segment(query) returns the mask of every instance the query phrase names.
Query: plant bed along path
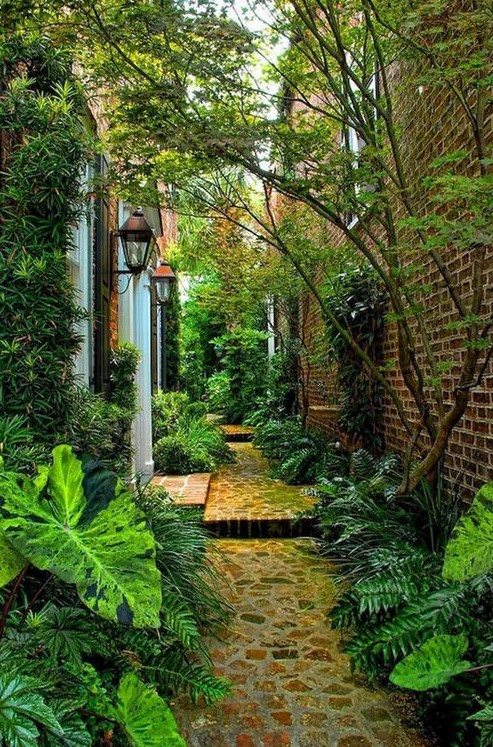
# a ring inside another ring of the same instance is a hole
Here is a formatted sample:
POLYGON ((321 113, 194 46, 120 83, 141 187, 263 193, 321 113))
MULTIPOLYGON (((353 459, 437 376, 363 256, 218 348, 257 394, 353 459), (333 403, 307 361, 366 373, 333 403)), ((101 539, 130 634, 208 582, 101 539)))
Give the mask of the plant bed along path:
MULTIPOLYGON (((335 589, 327 562, 315 555, 312 541, 308 539, 214 539, 225 591, 238 613, 225 640, 212 642, 211 653, 217 674, 231 680, 234 689, 231 696, 214 706, 192 706, 183 699, 174 704, 174 713, 190 747, 428 747, 430 743, 414 729, 402 723, 387 694, 371 687, 361 678, 351 675, 347 657, 340 652, 340 635, 330 629, 327 614, 334 602, 335 589)), ((230 499, 234 513, 238 511, 243 499, 250 513, 258 501, 260 511, 271 505, 271 498, 263 504, 259 490, 262 484, 272 490, 271 482, 276 482, 276 518, 282 510, 281 491, 286 493, 285 513, 292 514, 295 489, 304 509, 302 491, 268 479, 268 464, 250 444, 236 444, 239 458, 235 464, 224 466, 213 479, 210 492, 215 512, 220 502, 223 517, 230 499), (217 493, 224 489, 224 502, 217 493)))

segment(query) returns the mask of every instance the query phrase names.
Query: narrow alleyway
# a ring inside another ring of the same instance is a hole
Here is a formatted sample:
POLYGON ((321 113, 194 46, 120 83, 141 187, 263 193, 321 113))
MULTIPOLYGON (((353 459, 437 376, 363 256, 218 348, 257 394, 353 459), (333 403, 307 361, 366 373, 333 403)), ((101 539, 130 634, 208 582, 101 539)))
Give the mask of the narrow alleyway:
MULTIPOLYGON (((213 643, 211 651, 216 673, 229 679, 234 685, 234 694, 215 707, 177 705, 174 711, 190 747, 425 747, 422 738, 401 724, 386 695, 365 685, 361 679, 351 676, 347 658, 339 652, 340 635, 330 629, 326 614, 334 600, 334 589, 326 562, 314 556, 310 539, 225 539, 214 541, 220 552, 218 560, 226 592, 237 612, 233 628, 225 640, 213 643)), ((268 479, 268 464, 250 444, 234 444, 239 458, 235 464, 223 467, 213 480, 205 517, 228 519, 228 514, 254 517, 255 511, 275 517, 292 516, 298 496, 300 508, 307 499, 299 488, 291 488, 268 479)))

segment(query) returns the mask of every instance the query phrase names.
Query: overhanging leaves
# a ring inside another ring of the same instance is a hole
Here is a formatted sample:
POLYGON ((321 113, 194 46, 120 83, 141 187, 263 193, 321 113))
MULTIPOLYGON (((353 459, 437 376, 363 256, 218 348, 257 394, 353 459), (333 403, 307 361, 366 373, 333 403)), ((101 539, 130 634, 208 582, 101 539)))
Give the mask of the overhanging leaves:
POLYGON ((425 691, 439 686, 446 683, 453 677, 471 668, 471 663, 462 659, 468 648, 468 638, 463 635, 438 635, 426 641, 417 651, 410 654, 397 664, 390 676, 390 680, 396 685, 419 691, 425 691))

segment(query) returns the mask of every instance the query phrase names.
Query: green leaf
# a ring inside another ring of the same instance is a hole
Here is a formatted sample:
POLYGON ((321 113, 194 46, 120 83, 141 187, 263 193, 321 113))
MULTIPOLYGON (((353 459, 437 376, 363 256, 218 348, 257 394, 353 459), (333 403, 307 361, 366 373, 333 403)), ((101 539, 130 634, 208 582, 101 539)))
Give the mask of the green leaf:
POLYGON ((159 696, 156 692, 150 689, 133 673, 129 673, 122 678, 118 690, 118 699, 117 718, 124 729, 133 747, 186 747, 186 743, 179 733, 174 717, 169 707, 159 696))
POLYGON ((484 486, 478 491, 468 512, 460 519, 446 548, 443 569, 443 577, 448 580, 459 581, 464 581, 485 573, 490 572, 493 568, 493 482, 484 486))
POLYGON ((4 535, 0 531, 0 587, 4 586, 14 579, 26 565, 27 563, 25 559, 8 541, 4 535))
POLYGON ((155 541, 147 526, 145 515, 136 505, 132 495, 121 483, 117 483, 115 492, 110 501, 100 501, 98 512, 93 503, 89 515, 85 515, 86 501, 81 487, 84 476, 81 462, 68 452, 69 447, 57 448, 53 451, 54 463, 49 471, 47 484, 48 494, 39 490, 34 481, 19 481, 18 476, 6 473, 0 474, 0 528, 15 548, 37 568, 49 571, 67 583, 75 584, 81 599, 90 609, 105 618, 136 627, 158 627, 161 602, 160 575, 155 563, 155 541))
POLYGON ((4 743, 10 747, 36 747, 38 743, 39 730, 38 723, 60 734, 63 730, 53 712, 45 703, 41 695, 36 691, 40 689, 39 681, 31 677, 16 675, 11 676, 6 674, 0 676, 0 734, 4 743))
POLYGON ((53 451, 53 464, 48 473, 48 491, 53 499, 53 514, 63 523, 68 525, 77 523, 86 505, 86 501, 82 485, 84 477, 81 463, 77 458, 70 446, 66 445, 58 445, 53 451))
POLYGON ((419 691, 425 691, 439 686, 446 683, 453 677, 471 668, 471 663, 462 659, 468 647, 468 638, 463 635, 454 636, 445 634, 435 636, 427 641, 416 651, 410 654, 397 664, 390 675, 390 679, 395 685, 419 691))
POLYGON ((476 721, 489 722, 493 722, 493 705, 488 705, 484 707, 484 708, 468 717, 468 720, 476 721))

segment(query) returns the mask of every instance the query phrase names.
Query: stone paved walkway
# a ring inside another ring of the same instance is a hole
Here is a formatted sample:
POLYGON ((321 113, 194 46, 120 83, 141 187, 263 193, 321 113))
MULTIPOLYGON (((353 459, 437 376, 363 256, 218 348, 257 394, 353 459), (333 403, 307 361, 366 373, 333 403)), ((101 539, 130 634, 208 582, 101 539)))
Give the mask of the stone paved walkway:
MULTIPOLYGON (((312 541, 307 539, 228 539, 213 541, 220 554, 216 560, 224 591, 237 611, 237 617, 225 640, 212 642, 211 651, 216 673, 230 680, 234 688, 231 696, 215 707, 193 706, 184 700, 175 704, 175 714, 190 747, 426 747, 426 743, 415 731, 404 727, 385 693, 369 688, 362 679, 351 675, 347 657, 340 652, 340 635, 331 630, 327 615, 334 602, 335 591, 328 564, 314 553, 312 541)), ((266 522, 289 518, 312 504, 301 488, 287 486, 268 477, 268 462, 251 443, 232 443, 237 455, 236 463, 225 465, 212 479, 204 516, 208 522, 261 517, 266 522)))
POLYGON ((222 552, 221 571, 229 596, 237 611, 236 623, 227 640, 213 644, 211 651, 217 674, 227 677, 234 685, 233 695, 215 707, 195 707, 179 704, 175 714, 190 747, 425 747, 425 743, 417 733, 403 727, 384 692, 371 689, 350 674, 348 660, 339 650, 339 635, 330 629, 326 615, 333 601, 334 591, 326 563, 312 554, 309 540, 226 540, 215 541, 222 552))
POLYGON ((229 443, 236 455, 235 462, 223 466, 211 479, 204 519, 206 523, 236 519, 256 520, 261 519, 291 519, 299 512, 310 508, 313 504, 313 498, 305 495, 302 487, 286 485, 280 481, 269 478, 269 464, 260 451, 248 442, 229 443))

